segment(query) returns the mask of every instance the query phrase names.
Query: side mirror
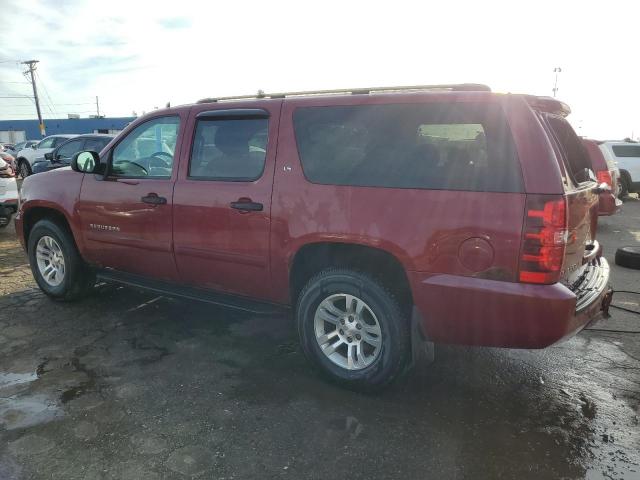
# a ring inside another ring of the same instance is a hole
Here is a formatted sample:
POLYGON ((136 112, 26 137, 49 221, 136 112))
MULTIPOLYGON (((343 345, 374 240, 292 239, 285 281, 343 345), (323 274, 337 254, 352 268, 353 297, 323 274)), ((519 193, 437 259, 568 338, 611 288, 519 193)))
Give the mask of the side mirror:
POLYGON ((94 173, 98 168, 100 161, 98 153, 91 151, 80 151, 73 156, 70 165, 72 170, 83 173, 94 173))
POLYGON ((45 153, 44 157, 45 159, 50 161, 53 160, 53 153, 51 152, 47 152, 49 153, 45 153))
POLYGON ((36 148, 37 150, 37 145, 39 144, 33 144, 32 143, 31 148, 35 150, 36 148))

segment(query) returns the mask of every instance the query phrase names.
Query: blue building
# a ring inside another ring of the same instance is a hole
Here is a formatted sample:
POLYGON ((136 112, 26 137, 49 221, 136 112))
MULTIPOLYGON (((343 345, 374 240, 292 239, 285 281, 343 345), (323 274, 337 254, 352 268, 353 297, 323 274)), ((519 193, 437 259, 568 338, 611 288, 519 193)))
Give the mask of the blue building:
MULTIPOLYGON (((124 127, 137 117, 114 117, 110 118, 44 119, 46 135, 59 134, 109 133, 114 134, 124 129, 124 127)), ((13 143, 25 140, 37 140, 41 138, 38 125, 38 120, 0 120, 0 142, 9 142, 13 143)))

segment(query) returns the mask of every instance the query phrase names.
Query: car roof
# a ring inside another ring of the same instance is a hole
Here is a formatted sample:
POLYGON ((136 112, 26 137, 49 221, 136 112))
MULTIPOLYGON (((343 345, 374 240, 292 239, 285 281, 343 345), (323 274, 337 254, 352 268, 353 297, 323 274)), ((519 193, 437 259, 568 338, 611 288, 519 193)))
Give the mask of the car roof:
POLYGON ((71 138, 77 139, 75 138, 103 138, 107 139, 107 138, 111 139, 116 137, 112 134, 94 133, 90 133, 88 134, 81 134, 75 135, 71 138))
POLYGON ((630 145, 640 145, 640 143, 636 142, 629 142, 621 140, 616 141, 610 140, 606 140, 599 143, 613 146, 630 145))

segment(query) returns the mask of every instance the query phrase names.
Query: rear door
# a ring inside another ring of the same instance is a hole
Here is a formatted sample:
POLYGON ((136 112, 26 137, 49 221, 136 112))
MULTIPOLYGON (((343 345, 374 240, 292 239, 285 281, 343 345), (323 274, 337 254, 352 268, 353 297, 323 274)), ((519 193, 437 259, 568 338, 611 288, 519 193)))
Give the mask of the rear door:
POLYGON ((189 143, 182 158, 180 174, 174 190, 174 213, 173 220, 175 257, 181 281, 194 286, 264 299, 270 297, 269 264, 269 237, 271 217, 271 199, 276 151, 276 143, 281 102, 255 102, 252 108, 234 108, 228 104, 214 106, 210 104, 194 107, 189 120, 189 143))
POLYGON ((589 257, 593 252, 595 244, 598 214, 598 204, 597 183, 594 176, 589 176, 588 172, 593 173, 590 159, 581 141, 565 118, 558 115, 543 113, 541 118, 546 129, 565 175, 563 182, 567 204, 568 239, 561 277, 564 282, 570 285, 576 282, 580 277, 589 257))

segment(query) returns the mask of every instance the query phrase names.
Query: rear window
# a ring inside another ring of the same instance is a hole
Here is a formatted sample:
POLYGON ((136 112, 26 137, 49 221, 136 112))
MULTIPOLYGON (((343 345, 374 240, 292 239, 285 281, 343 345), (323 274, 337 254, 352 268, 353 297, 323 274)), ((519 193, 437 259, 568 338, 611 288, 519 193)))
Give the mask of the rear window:
POLYGON ((309 107, 298 108, 294 114, 295 135, 304 172, 309 181, 322 184, 383 187, 508 192, 522 192, 522 181, 520 168, 510 131, 499 105, 483 103, 434 104, 309 107))
POLYGON ((616 157, 640 157, 640 145, 616 145, 611 147, 616 157))

